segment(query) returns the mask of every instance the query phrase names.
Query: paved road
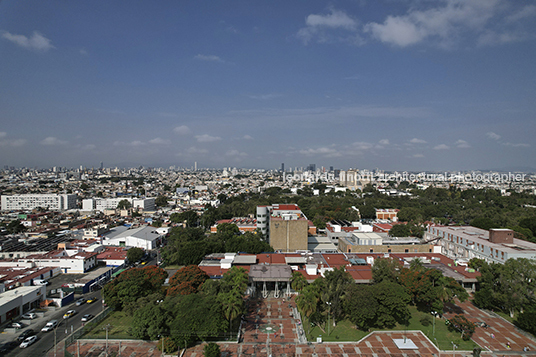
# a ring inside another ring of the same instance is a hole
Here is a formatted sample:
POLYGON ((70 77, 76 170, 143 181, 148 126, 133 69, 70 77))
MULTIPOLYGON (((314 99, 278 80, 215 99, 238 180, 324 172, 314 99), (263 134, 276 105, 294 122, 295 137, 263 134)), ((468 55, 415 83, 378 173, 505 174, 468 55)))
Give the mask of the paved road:
MULTIPOLYGON (((23 356, 32 356, 30 357, 44 356, 46 352, 54 348, 54 332, 40 332, 41 328, 49 321, 54 319, 61 322, 56 329, 56 339, 58 342, 66 338, 67 334, 71 334, 71 325, 73 332, 82 326, 81 317, 86 314, 91 314, 96 315, 102 311, 102 304, 101 291, 97 291, 82 295, 86 298, 94 296, 99 299, 91 304, 84 304, 80 306, 76 306, 74 302, 52 313, 47 313, 46 318, 41 321, 30 326, 35 331, 39 331, 37 334, 38 338, 37 342, 25 349, 17 347, 12 351, 5 355, 6 357, 23 356), (63 314, 70 309, 76 310, 77 314, 70 318, 65 320, 63 318, 63 314)), ((20 331, 13 335, 13 339, 20 335, 20 331)), ((2 340, 6 341, 6 336, 2 336, 2 340)), ((81 296, 77 295, 77 299, 81 296)))

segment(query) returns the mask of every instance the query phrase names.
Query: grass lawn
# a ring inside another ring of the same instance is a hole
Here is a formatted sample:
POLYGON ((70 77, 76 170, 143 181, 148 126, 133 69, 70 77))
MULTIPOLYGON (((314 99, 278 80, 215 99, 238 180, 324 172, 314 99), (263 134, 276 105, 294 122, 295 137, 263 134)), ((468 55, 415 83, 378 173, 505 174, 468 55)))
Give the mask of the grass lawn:
POLYGON ((505 319, 511 323, 513 323, 515 319, 515 316, 513 319, 510 315, 510 314, 500 311, 494 311, 495 313, 505 319))
POLYGON ((132 338, 132 336, 128 334, 128 328, 132 325, 133 316, 128 316, 124 311, 119 311, 113 312, 98 324, 90 331, 83 338, 93 338, 97 339, 102 338, 106 338, 106 332, 105 328, 109 323, 110 327, 108 333, 108 338, 132 338))
MULTIPOLYGON (((402 325, 398 325, 391 329, 386 329, 399 331, 408 330, 421 330, 434 343, 438 346, 440 350, 452 350, 452 341, 458 346, 457 350, 465 350, 470 351, 479 346, 472 341, 462 341, 460 333, 449 331, 446 325, 444 319, 435 319, 435 334, 433 334, 434 327, 432 323, 425 327, 420 321, 423 317, 428 316, 432 317, 430 314, 418 311, 415 307, 411 306, 409 308, 412 316, 407 327, 402 325)), ((318 336, 322 335, 323 341, 335 342, 338 341, 357 341, 366 336, 369 332, 358 330, 349 320, 345 320, 338 323, 336 327, 331 326, 329 335, 316 326, 311 329, 311 333, 309 337, 309 341, 315 341, 318 336)), ((372 331, 381 329, 371 329, 372 331)))

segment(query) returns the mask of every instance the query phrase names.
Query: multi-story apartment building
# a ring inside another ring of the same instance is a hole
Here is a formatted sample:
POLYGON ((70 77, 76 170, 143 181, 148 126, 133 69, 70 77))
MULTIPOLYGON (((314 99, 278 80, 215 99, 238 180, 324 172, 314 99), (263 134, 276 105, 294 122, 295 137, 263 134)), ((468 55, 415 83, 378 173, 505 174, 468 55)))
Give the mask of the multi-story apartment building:
POLYGON ((474 227, 468 226, 429 226, 424 237, 425 241, 439 240, 442 248, 442 253, 452 259, 461 259, 468 260, 472 258, 479 258, 494 263, 502 263, 511 258, 521 258, 536 259, 536 244, 523 240, 514 238, 514 231, 507 229, 491 229, 488 231, 474 227))
POLYGON ((97 210, 98 211, 112 210, 116 209, 119 203, 124 200, 128 201, 134 209, 141 209, 145 211, 155 211, 155 198, 151 198, 139 199, 128 197, 119 197, 117 198, 96 198, 84 199, 82 202, 82 210, 87 211, 97 210))
POLYGON ((48 210, 62 210, 77 209, 77 195, 71 194, 22 194, 20 195, 1 195, 1 205, 2 211, 31 210, 39 207, 48 210))
POLYGON ((257 206, 257 226, 267 238, 269 243, 276 251, 291 252, 308 249, 308 236, 310 229, 310 225, 307 218, 296 204, 275 204, 271 206, 257 206))

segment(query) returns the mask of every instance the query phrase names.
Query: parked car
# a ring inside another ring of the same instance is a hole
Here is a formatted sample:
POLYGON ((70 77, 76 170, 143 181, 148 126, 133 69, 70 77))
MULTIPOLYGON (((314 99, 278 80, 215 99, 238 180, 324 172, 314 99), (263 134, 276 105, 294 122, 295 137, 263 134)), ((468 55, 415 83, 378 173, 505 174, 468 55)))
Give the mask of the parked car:
POLYGON ((21 348, 25 348, 29 346, 35 342, 36 342, 37 338, 36 334, 27 338, 21 343, 19 347, 21 348))
POLYGON ((96 297, 92 297, 88 299, 87 298, 86 303, 90 304, 98 300, 96 297))
POLYGON ((37 314, 32 312, 31 312, 24 314, 20 317, 23 319, 33 319, 37 318, 37 314))
POLYGON ((76 313, 76 311, 74 310, 69 310, 63 315, 63 319, 67 319, 75 315, 76 313))
POLYGON ((82 322, 86 322, 93 318, 94 316, 91 314, 85 314, 81 319, 82 322))
POLYGON ((58 321, 56 320, 51 320, 40 330, 43 332, 47 332, 51 331, 58 325, 58 321))
POLYGON ((7 328, 11 328, 20 329, 26 327, 26 325, 20 322, 14 322, 12 323, 11 323, 6 326, 7 328))
POLYGON ((16 341, 10 341, 5 343, 4 342, 1 346, 0 344, 0 353, 6 353, 10 351, 20 344, 16 341))
POLYGON ((17 337, 17 339, 20 343, 29 337, 35 335, 35 333, 32 329, 28 329, 21 333, 22 334, 17 337))
POLYGON ((79 306, 85 303, 86 301, 86 299, 84 298, 79 298, 76 302, 76 306, 79 306))

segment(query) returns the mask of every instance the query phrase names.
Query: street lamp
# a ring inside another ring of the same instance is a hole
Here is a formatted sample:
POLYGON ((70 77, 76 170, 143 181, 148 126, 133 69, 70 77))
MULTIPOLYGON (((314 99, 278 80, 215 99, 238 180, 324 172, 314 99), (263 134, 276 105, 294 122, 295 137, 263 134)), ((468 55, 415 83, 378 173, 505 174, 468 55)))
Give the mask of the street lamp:
POLYGON ((328 337, 330 334, 330 314, 331 302, 326 302, 326 303, 328 306, 328 337))
POLYGON ((453 346, 453 357, 455 357, 455 350, 458 346, 453 342, 451 340, 451 342, 453 346))

